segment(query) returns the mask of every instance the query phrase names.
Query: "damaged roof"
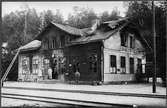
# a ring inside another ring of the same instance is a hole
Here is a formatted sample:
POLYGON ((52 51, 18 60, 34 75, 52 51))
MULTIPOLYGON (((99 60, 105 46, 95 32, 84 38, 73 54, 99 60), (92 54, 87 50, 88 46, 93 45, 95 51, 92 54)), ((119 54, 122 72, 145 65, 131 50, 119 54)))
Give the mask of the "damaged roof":
POLYGON ((67 45, 69 46, 79 44, 83 44, 91 42, 99 41, 104 40, 108 38, 118 31, 120 30, 128 24, 127 22, 117 27, 116 28, 117 24, 115 22, 112 26, 111 23, 107 22, 102 23, 104 24, 108 24, 109 27, 111 27, 111 30, 107 32, 97 32, 94 34, 90 36, 83 36, 72 41, 71 42, 71 43, 67 45))
MULTIPOLYGON (((65 32, 70 34, 73 35, 79 36, 78 38, 70 42, 67 46, 70 46, 79 44, 83 44, 91 42, 100 41, 104 40, 108 38, 118 31, 125 27, 125 26, 129 24, 129 20, 128 22, 127 18, 125 18, 123 19, 111 21, 109 21, 101 23, 98 22, 94 24, 91 28, 87 28, 81 29, 75 28, 68 25, 66 25, 50 22, 51 26, 54 26, 64 31, 65 32), (107 31, 101 32, 96 32, 98 28, 99 27, 103 25, 107 25, 107 27, 111 28, 107 31)), ((31 50, 35 50, 41 47, 41 41, 39 41, 36 37, 36 40, 32 41, 29 43, 21 47, 20 46, 21 51, 31 50)), ((47 30, 47 28, 44 29, 47 30)))
POLYGON ((62 30, 66 32, 67 33, 68 33, 72 35, 82 36, 84 33, 85 35, 86 29, 80 29, 72 27, 68 25, 66 25, 60 24, 52 22, 50 23, 62 30))

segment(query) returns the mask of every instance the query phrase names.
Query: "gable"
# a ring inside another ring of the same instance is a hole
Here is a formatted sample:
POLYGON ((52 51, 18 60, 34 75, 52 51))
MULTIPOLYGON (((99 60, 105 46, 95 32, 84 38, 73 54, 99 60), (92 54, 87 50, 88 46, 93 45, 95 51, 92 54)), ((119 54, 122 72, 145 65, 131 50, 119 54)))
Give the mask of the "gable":
POLYGON ((109 49, 120 50, 127 48, 128 49, 132 49, 140 51, 144 51, 145 49, 145 48, 142 42, 141 43, 142 38, 141 40, 137 33, 130 29, 124 29, 122 30, 121 30, 112 35, 110 35, 110 37, 108 39, 104 40, 104 47, 109 49), (121 40, 122 37, 126 39, 123 39, 123 40, 127 41, 125 43, 125 46, 122 45, 122 38, 121 40))

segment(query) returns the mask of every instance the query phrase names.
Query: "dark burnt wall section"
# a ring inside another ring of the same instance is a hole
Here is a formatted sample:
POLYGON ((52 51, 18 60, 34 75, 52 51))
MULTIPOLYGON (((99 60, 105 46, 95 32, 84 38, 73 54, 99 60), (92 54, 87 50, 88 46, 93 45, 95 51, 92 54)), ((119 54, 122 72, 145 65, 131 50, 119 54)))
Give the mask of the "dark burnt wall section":
POLYGON ((75 75, 74 75, 77 70, 79 71, 81 76, 80 77, 80 81, 100 81, 102 80, 101 69, 101 47, 102 43, 100 42, 91 42, 93 43, 82 44, 68 47, 65 51, 65 54, 67 58, 66 65, 67 70, 65 76, 66 74, 66 80, 72 81, 75 80, 75 75))

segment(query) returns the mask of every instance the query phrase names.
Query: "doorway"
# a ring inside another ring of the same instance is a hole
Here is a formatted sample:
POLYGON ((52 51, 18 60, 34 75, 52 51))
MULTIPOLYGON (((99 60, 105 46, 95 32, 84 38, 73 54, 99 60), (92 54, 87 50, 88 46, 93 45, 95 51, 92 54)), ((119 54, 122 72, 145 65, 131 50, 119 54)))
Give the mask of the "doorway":
POLYGON ((130 74, 134 74, 134 58, 130 58, 130 74))

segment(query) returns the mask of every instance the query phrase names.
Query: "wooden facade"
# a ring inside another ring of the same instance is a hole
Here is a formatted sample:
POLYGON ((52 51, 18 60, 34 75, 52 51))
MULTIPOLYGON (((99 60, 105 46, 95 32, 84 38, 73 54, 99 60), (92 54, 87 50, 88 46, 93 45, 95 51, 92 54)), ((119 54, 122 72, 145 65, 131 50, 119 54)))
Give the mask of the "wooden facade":
POLYGON ((107 23, 103 23, 95 28, 97 29, 91 31, 92 28, 86 29, 90 31, 85 31, 85 29, 79 29, 71 27, 67 25, 55 24, 51 23, 35 38, 42 43, 36 49, 32 49, 31 50, 32 45, 29 45, 30 49, 26 48, 23 50, 19 56, 19 80, 25 81, 29 81, 48 80, 48 72, 49 66, 53 70, 52 75, 52 79, 63 81, 74 81, 75 77, 74 73, 79 70, 80 74, 80 81, 87 82, 97 81, 101 82, 124 81, 131 81, 135 80, 134 74, 140 70, 140 72, 145 73, 145 47, 139 33, 138 34, 137 29, 129 27, 128 25, 124 26, 121 25, 115 28, 111 27, 111 22, 107 23))

